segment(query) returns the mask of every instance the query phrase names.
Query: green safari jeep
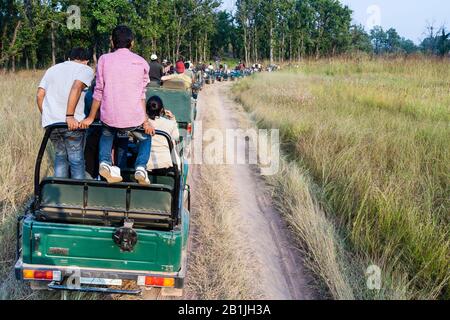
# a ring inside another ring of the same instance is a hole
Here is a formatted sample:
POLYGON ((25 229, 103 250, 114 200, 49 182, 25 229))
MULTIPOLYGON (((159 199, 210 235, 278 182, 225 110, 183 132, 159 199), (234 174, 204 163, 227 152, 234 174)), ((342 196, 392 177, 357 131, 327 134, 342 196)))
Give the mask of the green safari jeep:
MULTIPOLYGON (((190 227, 190 189, 186 183, 188 171, 187 161, 184 160, 182 147, 178 155, 182 160, 180 166, 175 152, 171 152, 173 163, 173 168, 148 173, 153 184, 149 186, 142 186, 133 181, 134 174, 133 170, 123 171, 124 182, 112 185, 100 180, 78 180, 41 177, 41 167, 45 158, 47 145, 52 131, 58 128, 66 128, 65 124, 47 128, 38 155, 35 170, 35 189, 33 201, 23 216, 19 218, 17 226, 17 261, 15 267, 15 273, 18 280, 30 282, 33 289, 40 289, 139 295, 147 288, 162 288, 166 295, 180 295, 183 288, 186 275, 189 233, 190 227)), ((166 138, 171 151, 176 148, 170 136, 161 130, 155 133, 166 138)), ((180 115, 179 120, 188 122, 190 118, 175 110, 180 115)))

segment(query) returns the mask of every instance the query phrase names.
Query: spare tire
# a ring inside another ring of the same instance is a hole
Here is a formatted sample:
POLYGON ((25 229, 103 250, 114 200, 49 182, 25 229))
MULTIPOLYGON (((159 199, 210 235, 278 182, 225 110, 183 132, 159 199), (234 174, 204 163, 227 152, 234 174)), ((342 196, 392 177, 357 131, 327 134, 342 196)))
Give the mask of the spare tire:
POLYGON ((131 252, 135 249, 134 248, 138 241, 138 236, 135 230, 131 228, 126 227, 122 227, 117 229, 116 229, 113 235, 113 240, 120 248, 123 252, 131 252))

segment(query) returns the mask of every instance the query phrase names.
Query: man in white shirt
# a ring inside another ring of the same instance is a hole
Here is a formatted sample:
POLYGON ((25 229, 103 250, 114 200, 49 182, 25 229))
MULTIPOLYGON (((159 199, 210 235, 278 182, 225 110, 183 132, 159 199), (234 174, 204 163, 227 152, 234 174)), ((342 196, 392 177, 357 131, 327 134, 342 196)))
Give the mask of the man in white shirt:
POLYGON ((37 104, 42 116, 42 125, 44 128, 56 124, 67 123, 69 130, 65 129, 54 129, 50 137, 55 149, 55 157, 54 172, 56 178, 69 178, 81 180, 85 179, 85 162, 84 157, 85 135, 85 131, 78 130, 80 122, 85 118, 85 107, 84 103, 85 89, 90 86, 94 77, 93 70, 87 65, 89 61, 89 55, 86 49, 80 48, 76 48, 71 51, 69 61, 58 64, 48 69, 40 83, 37 94, 37 104))

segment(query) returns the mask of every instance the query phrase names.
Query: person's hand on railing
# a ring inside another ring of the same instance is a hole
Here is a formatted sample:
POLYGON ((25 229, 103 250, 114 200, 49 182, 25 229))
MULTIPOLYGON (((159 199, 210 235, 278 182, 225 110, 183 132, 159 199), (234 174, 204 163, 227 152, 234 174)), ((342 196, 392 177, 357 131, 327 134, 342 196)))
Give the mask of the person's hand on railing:
POLYGON ((91 118, 89 117, 87 118, 80 123, 80 129, 88 129, 92 124, 92 123, 96 120, 91 118))
POLYGON ((156 135, 155 134, 155 128, 151 125, 149 121, 145 121, 143 125, 143 128, 146 134, 152 136, 156 135))
POLYGON ((74 116, 67 116, 66 119, 66 121, 69 131, 74 131, 79 129, 80 125, 78 121, 76 120, 74 116))

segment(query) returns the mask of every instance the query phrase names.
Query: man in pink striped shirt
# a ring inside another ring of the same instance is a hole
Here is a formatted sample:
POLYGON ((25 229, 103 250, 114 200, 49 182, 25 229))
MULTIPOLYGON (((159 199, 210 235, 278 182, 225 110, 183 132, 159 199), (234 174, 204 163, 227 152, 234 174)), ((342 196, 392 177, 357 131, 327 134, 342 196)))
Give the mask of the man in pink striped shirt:
MULTIPOLYGON (((155 131, 150 125, 146 111, 146 88, 149 82, 149 66, 145 59, 131 52, 134 41, 133 32, 126 26, 119 26, 114 29, 112 36, 112 41, 114 52, 101 56, 98 62, 96 81, 96 86, 93 97, 93 103, 89 117, 81 123, 81 128, 87 128, 92 124, 99 109, 100 109, 100 118, 103 124, 99 155, 100 163, 100 175, 110 183, 117 183, 122 181, 120 168, 113 166, 111 153, 114 141, 117 136, 123 137, 134 136, 139 142, 137 159, 135 165, 136 172, 135 177, 140 184, 146 185, 150 184, 146 167, 150 156, 151 138, 155 131), (145 134, 137 131, 144 128, 145 134)), ((127 151, 122 149, 122 153, 127 151)))

